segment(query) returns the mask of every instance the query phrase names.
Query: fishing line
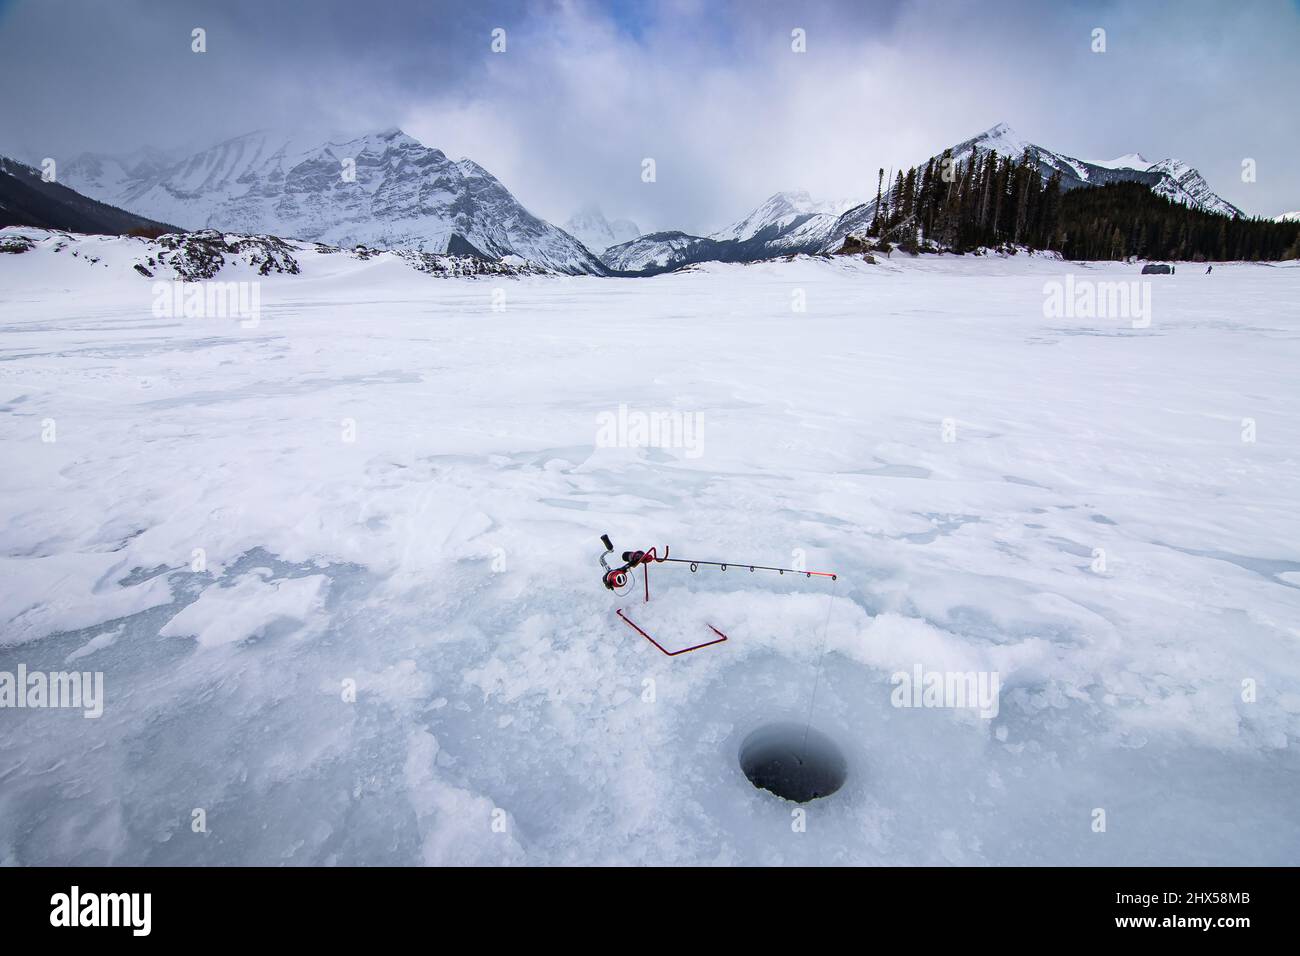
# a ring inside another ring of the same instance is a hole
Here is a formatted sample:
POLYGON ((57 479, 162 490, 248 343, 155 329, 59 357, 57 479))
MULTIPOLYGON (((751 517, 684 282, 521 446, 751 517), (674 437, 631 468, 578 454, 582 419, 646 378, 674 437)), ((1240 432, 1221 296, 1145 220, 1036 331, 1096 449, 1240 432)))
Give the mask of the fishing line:
POLYGON ((833 576, 832 590, 822 637, 821 647, 817 660, 814 686, 805 723, 805 727, 800 756, 800 764, 806 754, 807 740, 820 682, 823 661, 827 643, 830 617, 832 613, 837 585, 837 578, 833 576))

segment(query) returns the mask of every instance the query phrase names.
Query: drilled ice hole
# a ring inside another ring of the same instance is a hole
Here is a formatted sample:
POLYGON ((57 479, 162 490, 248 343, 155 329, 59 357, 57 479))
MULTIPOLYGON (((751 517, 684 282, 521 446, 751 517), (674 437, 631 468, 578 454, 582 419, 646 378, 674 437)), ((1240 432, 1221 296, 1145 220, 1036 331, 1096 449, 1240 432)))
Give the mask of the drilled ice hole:
POLYGON ((800 803, 831 795, 841 788, 847 777, 847 764, 838 747, 831 738, 813 728, 793 723, 774 723, 755 730, 744 739, 739 754, 741 770, 755 787, 767 790, 783 798, 800 803))

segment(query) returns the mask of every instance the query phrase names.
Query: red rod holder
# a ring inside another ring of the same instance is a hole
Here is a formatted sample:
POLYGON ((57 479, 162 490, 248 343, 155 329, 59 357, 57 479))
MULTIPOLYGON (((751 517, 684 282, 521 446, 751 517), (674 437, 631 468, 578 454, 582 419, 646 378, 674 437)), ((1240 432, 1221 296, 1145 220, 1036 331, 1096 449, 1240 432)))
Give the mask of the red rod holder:
MULTIPOLYGON (((671 657, 683 654, 727 641, 729 637, 711 624, 707 625, 712 632, 718 636, 711 640, 674 651, 669 651, 649 634, 624 614, 621 608, 616 610, 616 614, 627 624, 665 655, 671 657)), ((667 557, 668 550, 665 546, 665 558, 658 558, 653 548, 647 552, 641 563, 644 579, 644 603, 649 603, 648 571, 650 563, 654 561, 664 561, 667 557)))

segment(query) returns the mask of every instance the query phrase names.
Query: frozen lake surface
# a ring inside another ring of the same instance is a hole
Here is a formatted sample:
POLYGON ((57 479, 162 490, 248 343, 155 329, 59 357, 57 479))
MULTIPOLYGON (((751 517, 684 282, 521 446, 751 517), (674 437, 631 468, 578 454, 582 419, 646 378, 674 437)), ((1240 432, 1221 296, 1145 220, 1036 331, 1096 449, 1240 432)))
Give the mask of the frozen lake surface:
POLYGON ((0 864, 855 863, 866 864, 1296 864, 1300 850, 1300 267, 1228 265, 1152 277, 1150 325, 1119 318, 1044 317, 1045 282, 1137 280, 1137 268, 1017 257, 722 265, 650 279, 435 279, 387 261, 316 256, 299 275, 260 279, 261 319, 156 317, 150 281, 131 272, 107 241, 98 264, 37 252, 0 256, 0 671, 102 671, 104 711, 0 709, 0 864), (670 545, 675 556, 836 570, 838 581, 658 565, 646 620, 680 647, 712 622, 730 641, 669 659, 619 621, 597 563, 603 531, 622 549, 670 545), (748 784, 737 757, 745 737, 764 724, 807 721, 841 748, 848 777, 835 795, 796 807, 748 784), (997 672, 998 710, 892 706, 893 673, 997 672), (699 426, 691 441, 639 448, 599 440, 600 422, 623 406, 632 417, 664 411, 699 426))

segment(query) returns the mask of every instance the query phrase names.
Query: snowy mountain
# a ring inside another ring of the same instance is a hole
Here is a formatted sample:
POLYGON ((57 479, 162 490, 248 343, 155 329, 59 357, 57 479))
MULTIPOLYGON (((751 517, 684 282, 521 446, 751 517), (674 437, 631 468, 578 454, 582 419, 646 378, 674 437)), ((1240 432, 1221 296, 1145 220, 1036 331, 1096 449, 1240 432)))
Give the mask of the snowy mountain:
POLYGON ((598 255, 611 246, 632 240, 641 235, 639 227, 633 222, 627 219, 607 220, 598 206, 591 205, 578 212, 567 221, 564 226, 565 231, 583 243, 589 250, 598 255))
MULTIPOLYGON (((1157 194, 1179 203, 1213 213, 1235 217, 1242 216, 1241 210, 1215 194, 1197 170, 1178 159, 1165 159, 1152 164, 1139 153, 1130 153, 1115 159, 1098 162, 1082 160, 1046 148, 1023 139, 1006 123, 999 124, 952 147, 951 156, 958 163, 966 163, 977 149, 981 153, 992 151, 1017 161, 1027 151, 1044 180, 1059 172, 1063 190, 1134 181, 1148 186, 1157 194)), ((820 247, 822 251, 835 251, 849 234, 864 234, 875 216, 875 200, 847 211, 828 232, 820 247)), ((941 153, 931 158, 937 164, 944 157, 941 153)))
POLYGON ((812 199, 806 191, 777 192, 743 219, 728 228, 713 234, 709 237, 719 241, 744 241, 760 238, 773 245, 798 246, 806 244, 809 238, 823 232, 847 209, 856 205, 856 201, 821 201, 812 199))
POLYGON ((103 235, 120 235, 133 230, 143 230, 151 232, 174 231, 175 227, 150 220, 88 197, 58 182, 45 182, 37 169, 5 157, 0 157, 0 226, 29 226, 103 235))
POLYGON ((1078 159, 1046 148, 1020 138, 1006 123, 1001 123, 953 148, 954 159, 967 160, 975 148, 984 151, 991 149, 1006 157, 1017 159, 1027 150, 1046 179, 1055 171, 1061 172, 1063 189, 1104 185, 1111 182, 1136 181, 1149 186, 1157 193, 1173 201, 1214 213, 1236 217, 1243 215, 1239 209, 1215 194, 1198 171, 1183 161, 1170 158, 1151 163, 1139 153, 1130 153, 1112 160, 1097 162, 1078 159))
POLYGON ((1196 169, 1176 159, 1165 159, 1150 166, 1147 172, 1161 174, 1163 179, 1152 188, 1156 193, 1177 202, 1209 212, 1234 217, 1242 217, 1242 211, 1216 194, 1196 169))
POLYGON ((1300 221, 1300 211, 1292 211, 1281 214, 1274 219, 1275 222, 1300 221))
POLYGON ((84 191, 109 200, 123 196, 133 184, 160 179, 175 164, 186 157, 183 153, 144 147, 130 153, 118 155, 83 153, 59 169, 59 178, 73 184, 84 191))
POLYGON ((470 159, 452 160, 395 128, 346 141, 321 143, 261 131, 232 139, 175 163, 155 162, 146 157, 81 156, 64 170, 64 179, 96 198, 189 228, 303 238, 341 246, 363 245, 457 254, 475 254, 492 259, 515 257, 563 273, 604 273, 604 267, 582 244, 567 233, 528 212, 498 180, 470 159))
POLYGON ((851 202, 814 200, 804 191, 777 192, 740 221, 707 237, 696 236, 674 231, 649 234, 605 250, 601 258, 614 271, 644 274, 667 271, 704 261, 749 262, 784 255, 816 251, 837 222, 839 215, 851 202))
POLYGON ((1134 169, 1142 171, 1148 170, 1153 164, 1139 153, 1129 153, 1111 160, 1092 160, 1093 165, 1100 166, 1111 169, 1134 169))
POLYGON ((692 263, 719 260, 723 244, 709 238, 694 236, 678 231, 667 231, 643 235, 633 240, 607 248, 600 257, 608 268, 616 272, 647 275, 673 270, 692 263))

